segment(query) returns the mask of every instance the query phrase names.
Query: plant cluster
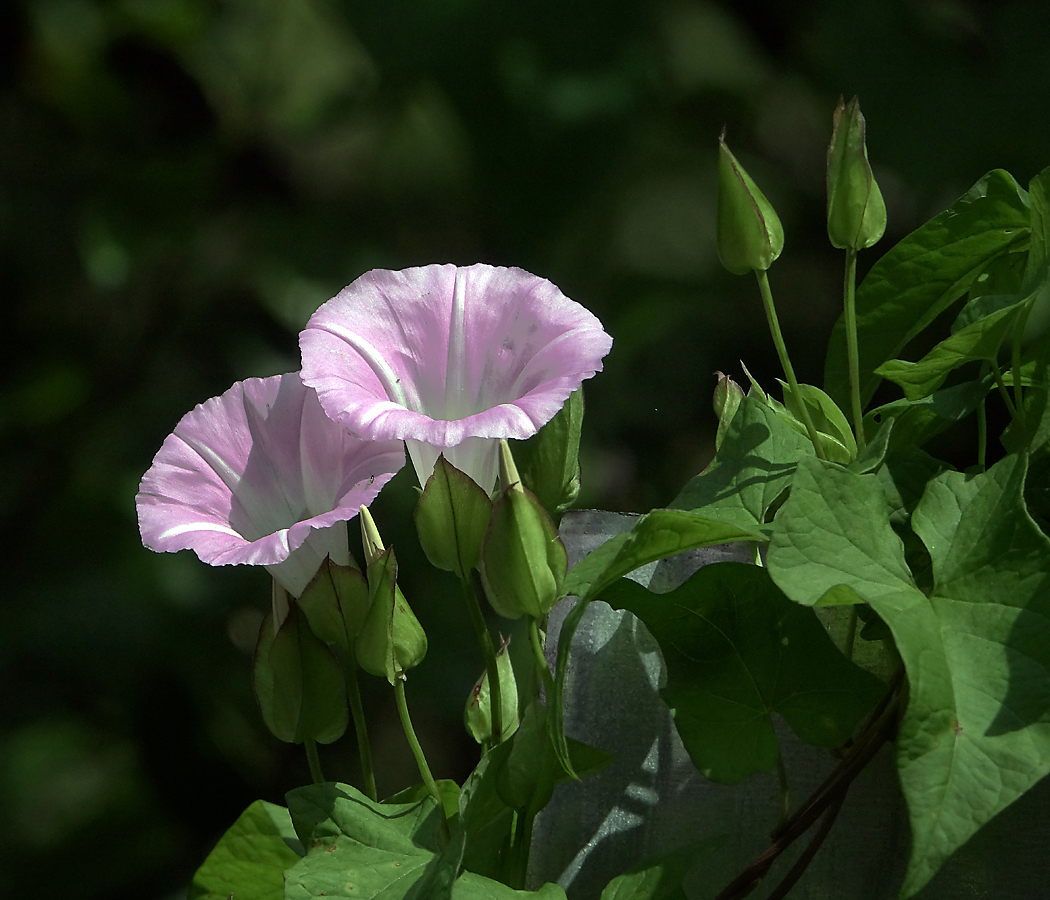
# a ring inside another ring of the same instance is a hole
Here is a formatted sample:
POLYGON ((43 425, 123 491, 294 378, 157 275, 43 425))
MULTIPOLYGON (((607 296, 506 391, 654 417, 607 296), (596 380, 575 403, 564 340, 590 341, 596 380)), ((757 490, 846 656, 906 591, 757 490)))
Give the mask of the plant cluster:
MULTIPOLYGON (((813 839, 769 896, 786 896, 826 836, 854 778, 890 740, 911 822, 912 848, 901 897, 917 893, 974 833, 1050 770, 1050 169, 1023 188, 1005 171, 992 171, 948 209, 888 250, 856 288, 857 254, 883 237, 887 212, 867 158, 864 121, 856 99, 836 109, 828 158, 828 236, 845 254, 842 315, 830 342, 823 387, 798 383, 779 326, 768 274, 785 243, 774 207, 719 138, 718 256, 731 273, 754 273, 785 378, 781 400, 752 380, 748 391, 721 375, 713 395, 718 424, 715 460, 668 505, 640 517, 631 531, 608 540, 571 569, 555 522, 578 496, 582 381, 599 371, 612 342, 593 316, 546 281, 515 269, 442 266, 367 274, 319 309, 301 336, 302 372, 239 384, 185 416, 144 478, 138 500, 143 540, 152 550, 194 549, 205 562, 265 565, 275 577, 271 609, 259 636, 253 675, 262 716, 278 739, 304 744, 315 783, 289 791, 285 808, 257 801, 235 822, 194 877, 191 898, 248 900, 274 897, 511 898, 530 887, 541 900, 566 896, 556 884, 527 884, 533 824, 559 783, 598 771, 616 748, 593 748, 565 733, 562 711, 570 643, 589 603, 597 599, 638 616, 660 646, 669 675, 662 692, 690 758, 707 780, 726 785, 776 770, 784 798, 769 848, 718 895, 723 900, 751 894, 787 847, 813 829, 813 839), (480 762, 462 785, 433 777, 411 723, 403 683, 426 656, 427 638, 398 587, 397 561, 366 507, 404 461, 403 440, 422 486, 414 521, 428 560, 458 578, 476 632, 481 676, 465 703, 465 725, 480 745, 480 762), (380 802, 358 686, 359 669, 389 682, 422 782, 380 802), (625 577, 641 566, 688 550, 733 542, 749 547, 752 561, 707 564, 675 590, 658 594, 625 577), (772 718, 776 712, 804 742, 829 751, 829 777, 794 808, 772 718), (365 778, 360 786, 325 782, 315 745, 340 739, 352 719, 365 778), (534 672, 516 672, 481 608, 485 600, 500 618, 526 618, 534 672), (950 428, 973 443, 955 448, 970 464, 961 470, 924 449, 950 428), (545 647, 546 614, 564 598, 575 598, 554 648, 545 647), (344 522, 359 515, 365 566, 355 563, 344 522), (899 386, 904 396, 870 406, 882 381, 899 386), (1009 419, 995 447, 987 432, 998 418, 1009 419), (902 358, 917 338, 926 343, 919 359, 902 358)), ((711 842, 645 862, 608 883, 602 900, 687 897, 682 879, 711 842)))

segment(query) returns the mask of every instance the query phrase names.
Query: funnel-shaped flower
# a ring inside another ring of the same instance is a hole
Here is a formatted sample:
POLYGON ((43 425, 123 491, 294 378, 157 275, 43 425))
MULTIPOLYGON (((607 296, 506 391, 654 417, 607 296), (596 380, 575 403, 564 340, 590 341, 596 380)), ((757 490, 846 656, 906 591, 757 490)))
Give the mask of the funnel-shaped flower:
POLYGON ((136 502, 143 543, 154 552, 193 549, 201 560, 212 565, 244 564, 263 565, 290 594, 298 598, 327 555, 340 565, 350 565, 345 528, 330 527, 354 517, 404 464, 404 448, 395 441, 368 441, 352 436, 325 415, 314 392, 303 385, 298 373, 240 382, 186 414, 165 441, 142 480, 136 502))
POLYGON ((426 483, 439 453, 489 492, 495 482, 498 438, 528 438, 555 415, 575 388, 602 368, 602 359, 613 343, 594 315, 562 294, 552 283, 519 269, 476 266, 435 265, 398 271, 374 270, 362 276, 317 310, 300 337, 304 382, 317 391, 326 413, 358 435, 376 440, 405 439, 421 485, 426 483))

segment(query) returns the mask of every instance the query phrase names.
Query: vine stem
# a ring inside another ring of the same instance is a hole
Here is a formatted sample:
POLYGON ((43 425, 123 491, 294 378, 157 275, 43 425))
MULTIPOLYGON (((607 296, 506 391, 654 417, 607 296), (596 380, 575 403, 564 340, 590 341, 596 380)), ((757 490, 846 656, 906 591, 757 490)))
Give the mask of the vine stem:
POLYGON ((856 264, 857 251, 847 247, 843 294, 850 386, 850 396, 855 435, 859 451, 866 447, 866 441, 863 424, 863 413, 860 395, 859 372, 859 352, 857 334, 855 300, 856 264))
MULTIPOLYGON (((739 900, 751 893, 758 887, 778 857, 823 815, 840 805, 853 780, 862 771, 893 732, 902 697, 901 693, 904 681, 903 669, 899 669, 891 682, 889 691, 869 715, 856 742, 827 778, 790 817, 786 823, 773 832, 771 844, 717 896, 715 900, 739 900)), ((812 845, 802 854, 806 862, 796 872, 794 867, 787 877, 797 880, 823 840, 819 832, 812 845)))
POLYGON ((469 573, 461 582, 468 611, 484 661, 486 673, 488 678, 491 730, 491 746, 494 747, 501 742, 503 734, 502 713, 502 693, 499 678, 495 646, 485 621, 478 598, 476 587, 469 582, 469 573))
POLYGON ((312 779, 315 784, 321 784, 326 781, 321 767, 315 739, 307 738, 304 742, 305 750, 312 779))
POLYGON ((799 408, 803 421, 817 457, 822 460, 826 459, 822 444, 816 430, 807 406, 802 396, 787 350, 781 331, 770 288, 766 271, 756 269, 755 273, 757 278, 770 332, 791 391, 799 408))
POLYGON ((402 726, 424 784, 436 804, 440 820, 441 833, 446 844, 450 836, 449 828, 441 795, 436 783, 432 775, 421 746, 415 733, 408 710, 403 679, 398 678, 395 682, 394 688, 398 711, 402 726))
POLYGON ((374 767, 367 727, 355 665, 352 660, 345 667, 345 678, 351 715, 354 725, 366 794, 371 800, 377 801, 377 794, 374 767))

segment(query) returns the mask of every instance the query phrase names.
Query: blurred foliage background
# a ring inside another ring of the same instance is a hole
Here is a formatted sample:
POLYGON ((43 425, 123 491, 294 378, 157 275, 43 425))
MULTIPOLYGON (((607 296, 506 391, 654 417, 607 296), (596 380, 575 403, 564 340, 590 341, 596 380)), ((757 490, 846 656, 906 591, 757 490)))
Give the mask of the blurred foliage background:
MULTIPOLYGON (((247 668, 269 586, 264 572, 206 567, 191 554, 153 555, 140 547, 133 503, 139 477, 182 414, 238 379, 298 369, 297 333, 315 307, 368 269, 440 262, 513 264, 547 277, 598 315, 616 341, 603 373, 587 385, 582 506, 641 511, 666 502, 712 455, 714 370, 741 377, 740 358, 767 387, 778 373, 753 280, 724 274, 714 255, 716 134, 727 124, 730 145, 779 210, 788 244, 770 279, 801 380, 819 383, 825 342, 838 310, 842 262, 824 236, 824 156, 837 96, 859 94, 868 123, 868 148, 890 212, 888 237, 861 257, 862 272, 894 241, 954 200, 990 167, 1007 167, 1023 184, 1050 161, 1050 14, 1043 0, 803 0, 789 5, 768 0, 538 0, 502 3, 465 0, 11 0, 0 7, 0 266, 4 346, 0 407, 0 497, 5 553, 0 659, 0 874, 7 890, 44 882, 55 897, 178 898, 213 841, 255 797, 275 800, 308 777, 301 751, 270 739, 255 711, 247 668)), ((448 575, 427 570, 410 524, 414 475, 406 469, 376 503, 376 518, 401 559, 404 590, 431 636, 431 657, 409 680, 409 696, 436 775, 463 778, 477 755, 459 727, 464 699, 480 667, 459 645, 469 628, 448 575)), ((387 793, 414 780, 389 693, 373 682, 366 697, 387 793)), ((352 737, 322 750, 330 778, 356 778, 352 737)))

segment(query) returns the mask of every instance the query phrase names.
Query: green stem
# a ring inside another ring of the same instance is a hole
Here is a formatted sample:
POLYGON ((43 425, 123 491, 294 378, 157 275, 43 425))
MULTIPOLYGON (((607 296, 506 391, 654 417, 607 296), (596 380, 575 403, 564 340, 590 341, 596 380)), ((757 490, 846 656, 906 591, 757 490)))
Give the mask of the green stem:
POLYGON ((396 679, 394 687, 398 711, 404 733, 409 744, 420 774, 426 788, 436 804, 440 819, 442 836, 447 844, 449 837, 449 829, 440 792, 432 775, 423 752, 416 735, 411 721, 406 701, 404 683, 403 679, 396 679))
POLYGON ((856 250, 847 247, 844 283, 844 307, 850 383, 850 396, 855 435, 859 451, 866 447, 866 441, 863 424, 863 413, 860 394, 859 373, 859 351, 858 347, 855 304, 856 250))
POLYGON ((540 637, 537 618, 529 616, 529 639, 537 669, 543 683, 548 703, 552 702, 555 690, 554 682, 544 652, 543 644, 540 637))
POLYGON ((502 714, 502 700, 495 646, 483 615, 476 591, 465 578, 461 583, 469 615, 481 650, 488 679, 491 722, 491 746, 495 746, 501 742, 503 733, 502 714))
POLYGON ((1011 345, 1011 364, 1015 403, 1025 448, 1029 443, 1028 432, 1023 399, 1023 390, 1021 372, 1021 342, 1023 334, 1032 306, 1029 302, 1022 311, 1014 327, 1011 345))
POLYGON ((856 635, 858 617, 856 604, 850 607, 844 647, 844 654, 848 660, 852 660, 856 635))
POLYGON ((818 435, 806 404, 802 396, 787 350, 780 328, 769 284, 766 270, 755 270, 771 335, 793 396, 800 411, 803 421, 817 457, 822 460, 826 458, 818 435))
POLYGON ((312 779, 315 784, 323 784, 326 780, 322 771, 315 740, 307 738, 304 743, 306 753, 309 767, 312 779))
POLYGON ((345 668, 345 675, 349 704, 356 735, 359 755, 362 769, 366 795, 373 801, 377 801, 377 794, 374 767, 363 706, 356 671, 356 665, 351 661, 345 668))
POLYGON ((992 361, 991 365, 997 388, 1002 399, 1013 420, 1019 421, 1018 411, 1013 402, 1007 389, 1000 369, 996 361, 992 361))

